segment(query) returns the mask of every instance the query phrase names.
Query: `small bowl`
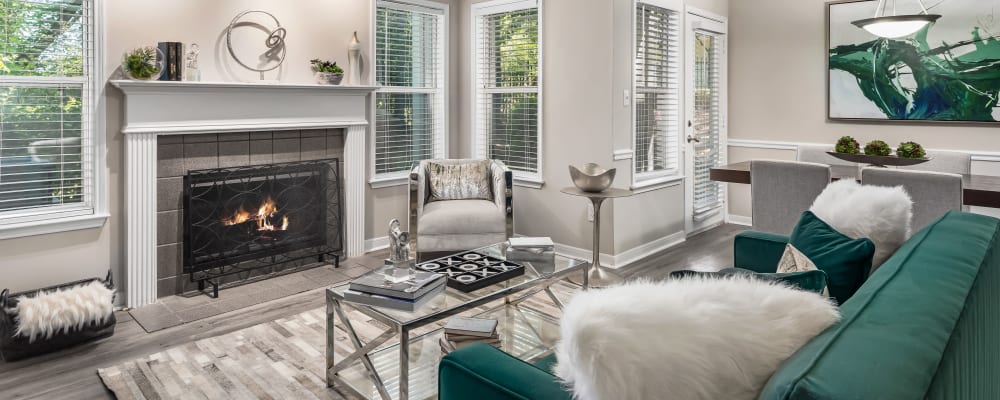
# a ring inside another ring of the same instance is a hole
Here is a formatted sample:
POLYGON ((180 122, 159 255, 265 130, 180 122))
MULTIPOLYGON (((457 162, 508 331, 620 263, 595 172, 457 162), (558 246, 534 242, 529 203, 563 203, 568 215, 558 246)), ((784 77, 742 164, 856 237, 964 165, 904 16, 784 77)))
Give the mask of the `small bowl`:
POLYGON ((616 174, 616 168, 605 169, 594 163, 586 163, 579 169, 574 166, 570 165, 569 169, 574 185, 582 191, 595 193, 604 191, 611 187, 616 174))
POLYGON ((316 72, 314 76, 318 84, 329 85, 340 85, 344 76, 343 73, 334 73, 316 72))

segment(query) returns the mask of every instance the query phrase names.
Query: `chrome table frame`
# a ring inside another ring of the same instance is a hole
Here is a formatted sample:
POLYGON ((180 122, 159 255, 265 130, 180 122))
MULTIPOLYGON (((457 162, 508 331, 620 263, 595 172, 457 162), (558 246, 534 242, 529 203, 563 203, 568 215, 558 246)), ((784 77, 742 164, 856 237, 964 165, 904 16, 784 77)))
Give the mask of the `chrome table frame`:
MULTIPOLYGON (((327 315, 326 378, 328 387, 345 388, 358 397, 367 398, 365 394, 359 393, 338 375, 339 372, 354 365, 358 361, 362 362, 370 377, 383 400, 393 400, 382 379, 368 355, 378 349, 392 338, 399 336, 400 366, 398 400, 409 400, 409 346, 411 341, 410 332, 419 328, 503 298, 505 303, 482 312, 489 313, 508 306, 516 307, 520 303, 544 291, 558 308, 562 309, 564 305, 551 290, 551 286, 567 278, 574 273, 583 273, 585 277, 589 270, 590 263, 580 260, 577 265, 515 285, 509 285, 509 281, 497 284, 503 286, 491 292, 457 306, 424 316, 404 324, 399 323, 389 316, 370 306, 351 303, 352 307, 364 314, 391 327, 367 343, 363 343, 343 307, 345 300, 330 288, 326 290, 327 315), (341 320, 354 348, 353 352, 338 362, 335 361, 335 350, 334 327, 335 317, 341 320), (519 294, 515 299, 510 297, 519 294)), ((583 290, 588 289, 585 279, 583 290)), ((526 268, 531 268, 530 264, 525 264, 526 268)))

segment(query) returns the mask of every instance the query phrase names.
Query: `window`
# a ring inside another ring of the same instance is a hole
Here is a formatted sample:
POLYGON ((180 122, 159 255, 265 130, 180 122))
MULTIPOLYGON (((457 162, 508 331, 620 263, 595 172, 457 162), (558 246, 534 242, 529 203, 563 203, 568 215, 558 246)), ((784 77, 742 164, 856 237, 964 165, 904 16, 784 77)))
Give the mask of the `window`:
POLYGON ((375 180, 388 180, 405 177, 412 165, 420 160, 444 157, 446 144, 445 79, 444 73, 446 9, 427 6, 415 3, 378 0, 376 14, 376 82, 380 87, 376 93, 376 122, 374 172, 375 180))
POLYGON ((634 181, 637 185, 680 174, 681 90, 681 58, 680 43, 681 33, 680 12, 657 2, 635 2, 634 70, 633 79, 634 181))
MULTIPOLYGON (((14 229, 28 224, 34 226, 61 221, 104 218, 97 211, 100 194, 96 190, 95 163, 99 144, 94 144, 94 95, 95 25, 94 0, 13 0, 0 3, 0 230, 14 229)), ((3 238, 17 234, 3 233, 3 238)))
POLYGON ((523 1, 496 1, 474 4, 472 9, 475 29, 475 51, 473 65, 475 100, 475 146, 474 151, 477 157, 501 160, 511 169, 520 181, 541 182, 541 132, 540 128, 541 106, 541 86, 540 5, 537 0, 523 1))

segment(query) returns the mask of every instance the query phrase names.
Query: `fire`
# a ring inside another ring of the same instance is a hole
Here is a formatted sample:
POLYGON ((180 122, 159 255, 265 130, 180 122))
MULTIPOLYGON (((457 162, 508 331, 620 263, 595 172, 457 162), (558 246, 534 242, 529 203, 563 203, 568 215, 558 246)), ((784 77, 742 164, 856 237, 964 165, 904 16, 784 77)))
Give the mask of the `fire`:
POLYGON ((266 200, 259 206, 255 212, 248 211, 242 206, 235 212, 228 216, 223 216, 222 223, 227 226, 239 225, 249 221, 255 221, 257 226, 257 231, 286 231, 289 226, 289 220, 288 216, 282 216, 280 227, 271 222, 276 219, 278 212, 277 203, 269 195, 266 200))

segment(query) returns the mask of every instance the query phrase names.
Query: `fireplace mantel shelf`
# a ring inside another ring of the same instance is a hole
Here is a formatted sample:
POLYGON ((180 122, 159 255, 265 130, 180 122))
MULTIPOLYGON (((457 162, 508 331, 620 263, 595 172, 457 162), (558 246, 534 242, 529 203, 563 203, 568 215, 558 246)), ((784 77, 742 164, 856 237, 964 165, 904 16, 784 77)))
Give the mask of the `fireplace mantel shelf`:
POLYGON ((220 82, 186 82, 111 80, 110 84, 124 93, 122 131, 125 137, 126 227, 126 242, 127 305, 135 307, 155 302, 157 298, 157 206, 157 136, 205 134, 233 132, 323 129, 344 129, 345 251, 347 257, 362 255, 364 247, 364 233, 367 134, 373 130, 371 119, 372 95, 377 88, 370 86, 345 86, 301 84, 220 82))

